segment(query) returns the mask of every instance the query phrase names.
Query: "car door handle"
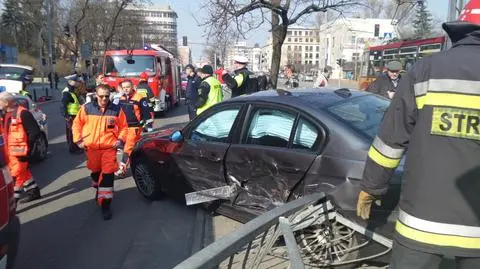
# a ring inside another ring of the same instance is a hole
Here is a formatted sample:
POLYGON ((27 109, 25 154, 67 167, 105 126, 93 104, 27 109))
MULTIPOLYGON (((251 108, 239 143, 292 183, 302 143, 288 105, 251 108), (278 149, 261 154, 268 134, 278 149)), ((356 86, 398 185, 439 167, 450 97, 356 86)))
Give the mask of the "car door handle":
POLYGON ((212 162, 220 162, 221 160, 221 158, 215 153, 207 153, 206 156, 207 159, 212 162))
POLYGON ((301 171, 301 169, 296 167, 290 166, 278 166, 279 170, 289 173, 297 173, 301 171))

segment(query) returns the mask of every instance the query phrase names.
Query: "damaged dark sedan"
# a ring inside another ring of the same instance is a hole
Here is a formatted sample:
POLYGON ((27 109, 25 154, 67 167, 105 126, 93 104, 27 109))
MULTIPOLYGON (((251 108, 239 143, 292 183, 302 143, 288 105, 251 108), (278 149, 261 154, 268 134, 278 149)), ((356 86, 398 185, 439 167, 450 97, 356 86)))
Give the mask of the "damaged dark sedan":
MULTIPOLYGON (((368 149, 377 132, 384 113, 390 104, 389 100, 370 93, 347 89, 300 89, 291 91, 271 90, 228 100, 209 109, 181 129, 173 127, 145 136, 136 146, 131 158, 132 172, 138 189, 143 196, 150 200, 158 199, 163 194, 184 199, 186 193, 214 190, 224 190, 210 192, 216 201, 211 204, 217 212, 239 221, 244 222, 276 206, 305 195, 318 192, 329 192, 338 186, 357 182, 361 179, 368 149)), ((353 193, 349 199, 357 199, 353 193)))

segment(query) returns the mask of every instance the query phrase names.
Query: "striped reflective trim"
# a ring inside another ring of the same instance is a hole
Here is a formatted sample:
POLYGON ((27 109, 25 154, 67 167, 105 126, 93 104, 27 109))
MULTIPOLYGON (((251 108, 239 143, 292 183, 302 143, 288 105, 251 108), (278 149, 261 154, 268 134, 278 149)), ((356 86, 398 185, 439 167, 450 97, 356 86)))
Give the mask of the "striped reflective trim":
POLYGON ((401 159, 399 158, 390 158, 381 154, 372 144, 369 151, 368 152, 368 157, 374 161, 374 162, 383 167, 390 168, 396 168, 399 164, 401 159))
POLYGON ((98 190, 100 192, 113 192, 113 188, 109 187, 99 187, 98 190))
POLYGON ((146 121, 146 125, 147 124, 154 122, 154 120, 152 119, 147 119, 146 121))
POLYGON ((403 224, 397 220, 395 230, 401 235, 412 240, 423 243, 432 245, 450 247, 456 247, 470 249, 480 249, 480 238, 476 237, 466 237, 451 235, 447 235, 437 234, 421 231, 410 227, 403 224))
POLYGON ((424 105, 439 106, 445 106, 463 108, 480 109, 480 95, 477 96, 473 95, 449 93, 443 93, 429 92, 425 97, 420 97, 425 99, 420 101, 416 97, 417 106, 420 110, 424 105))
POLYGON ((471 12, 471 14, 480 14, 480 9, 472 9, 471 12))
POLYGON ((399 214, 398 220, 406 225, 422 231, 440 234, 452 235, 470 237, 480 237, 480 227, 474 226, 470 226, 454 224, 449 224, 430 221, 418 218, 409 214, 404 211, 400 209, 399 214))
POLYGON ((385 156, 389 158, 396 159, 398 159, 402 157, 404 152, 404 149, 398 149, 391 147, 385 143, 377 136, 376 136, 372 144, 373 147, 380 153, 385 156))
MULTIPOLYGON (((458 95, 465 96, 462 98, 477 97, 480 93, 480 81, 461 80, 453 79, 432 79, 422 82, 417 83, 414 85, 414 89, 416 100, 417 106, 420 110, 425 105, 436 105, 428 102, 435 102, 435 100, 431 101, 431 98, 439 99, 438 98, 439 95, 431 97, 433 93, 438 94, 442 94, 448 98, 453 95, 458 95), (428 98, 424 97, 428 96, 428 98)), ((445 103, 439 105, 450 105, 450 103, 446 104, 445 103)))
POLYGON ((98 199, 102 198, 106 198, 110 199, 113 198, 113 193, 103 193, 99 192, 97 198, 98 199))

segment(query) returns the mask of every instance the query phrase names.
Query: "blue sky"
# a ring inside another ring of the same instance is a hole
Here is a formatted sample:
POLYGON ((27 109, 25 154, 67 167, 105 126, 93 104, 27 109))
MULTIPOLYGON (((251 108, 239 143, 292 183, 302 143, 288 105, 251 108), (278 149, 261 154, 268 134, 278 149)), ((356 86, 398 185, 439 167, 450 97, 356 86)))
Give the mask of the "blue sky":
MULTIPOLYGON (((177 22, 178 36, 179 40, 181 40, 182 36, 188 36, 188 41, 198 43, 206 43, 206 40, 202 36, 204 29, 198 25, 197 20, 202 20, 201 8, 202 0, 153 0, 153 4, 169 4, 177 12, 178 16, 177 22)), ((429 0, 429 8, 435 16, 443 21, 446 19, 448 10, 448 0, 429 0)), ((265 27, 249 35, 248 40, 250 44, 258 43, 263 44, 268 34, 265 27)), ((197 61, 203 52, 203 45, 197 45, 191 44, 193 61, 197 61)))

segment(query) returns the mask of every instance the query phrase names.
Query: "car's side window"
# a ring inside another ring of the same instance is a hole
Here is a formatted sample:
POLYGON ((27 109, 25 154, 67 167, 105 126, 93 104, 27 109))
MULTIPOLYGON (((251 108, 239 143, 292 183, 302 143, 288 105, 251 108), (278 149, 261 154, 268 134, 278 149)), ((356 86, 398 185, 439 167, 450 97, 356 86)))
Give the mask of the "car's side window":
POLYGON ((229 134, 237 116, 240 110, 240 107, 236 108, 231 108, 220 111, 213 114, 208 117, 195 127, 190 136, 190 139, 194 141, 211 142, 218 142, 227 143, 229 134))
POLYGON ((288 147, 289 138, 297 115, 274 108, 261 108, 256 110, 252 116, 247 136, 245 142, 247 144, 251 144, 276 147, 288 147))
POLYGON ((316 143, 319 137, 319 132, 317 128, 312 124, 303 118, 300 118, 295 132, 295 136, 293 142, 293 148, 297 149, 301 149, 310 150, 314 151, 316 147, 316 143))

